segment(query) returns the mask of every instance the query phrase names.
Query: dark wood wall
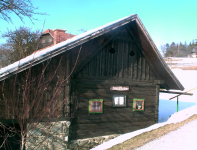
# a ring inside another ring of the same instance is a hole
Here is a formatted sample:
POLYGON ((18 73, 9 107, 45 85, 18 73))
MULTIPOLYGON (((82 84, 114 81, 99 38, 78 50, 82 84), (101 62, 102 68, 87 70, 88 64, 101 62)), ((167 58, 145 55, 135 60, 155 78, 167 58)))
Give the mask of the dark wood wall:
POLYGON ((85 65, 82 69, 72 80, 72 94, 77 97, 79 105, 78 109, 72 121, 70 136, 71 139, 78 139, 99 136, 113 134, 119 134, 129 132, 149 126, 157 122, 158 112, 157 114, 158 100, 158 93, 156 89, 156 85, 154 84, 155 76, 149 65, 137 47, 134 42, 127 41, 114 38, 111 42, 106 45, 90 62, 85 65), (88 108, 89 104, 89 99, 103 99, 104 103, 104 109, 102 114, 89 114, 88 108), (127 106, 121 108, 113 107, 112 100, 112 96, 115 94, 126 94, 127 98, 127 106), (145 111, 141 112, 133 112, 133 98, 145 99, 145 111), (131 90, 127 91, 110 91, 110 86, 129 86, 131 90), (114 47, 115 52, 114 54, 110 53, 109 50, 114 47), (132 50, 135 55, 131 56, 130 54, 132 50))
POLYGON ((0 82, 0 120, 11 119, 16 119, 15 113, 16 114, 13 108, 17 107, 16 110, 23 108, 22 104, 23 98, 22 93, 27 90, 21 90, 27 84, 26 79, 31 82, 28 86, 29 87, 28 91, 31 91, 27 95, 29 96, 24 99, 28 99, 30 106, 35 97, 36 101, 30 111, 31 112, 27 114, 26 118, 35 118, 40 117, 40 114, 43 114, 43 108, 48 107, 45 114, 44 117, 45 118, 58 116, 59 118, 64 117, 70 117, 70 83, 71 85, 70 79, 71 71, 78 66, 101 44, 110 37, 113 32, 111 32, 103 36, 93 39, 88 42, 84 43, 82 46, 78 46, 59 55, 52 58, 33 67, 30 66, 30 70, 28 69, 17 74, 17 76, 14 74, 10 77, 0 82), (51 102, 50 102, 60 84, 65 80, 65 81, 58 90, 56 94, 55 99, 51 102), (79 59, 77 59, 78 53, 79 55, 79 59), (16 100, 17 104, 13 103, 16 100), (38 86, 39 83, 42 86, 38 86), (50 104, 49 108, 47 105, 50 104), (80 48, 81 52, 79 53, 80 48))
POLYGON ((108 44, 105 48, 96 55, 94 59, 93 59, 78 73, 77 77, 82 77, 80 78, 87 77, 115 77, 122 78, 127 77, 133 79, 150 81, 155 79, 155 76, 149 66, 147 62, 140 52, 135 44, 136 43, 132 43, 124 41, 113 40, 113 41, 108 44), (114 54, 113 54, 109 52, 112 47, 114 48, 115 52, 114 54), (134 56, 130 56, 130 52, 131 53, 133 52, 134 56))
POLYGON ((23 118, 49 118, 49 120, 58 116, 59 118, 64 117, 70 117, 69 99, 66 99, 70 96, 66 95, 68 90, 67 87, 68 86, 67 81, 60 83, 63 81, 69 76, 70 71, 68 65, 67 67, 68 62, 67 53, 65 53, 56 57, 33 67, 17 74, 5 80, 0 82, 0 111, 1 117, 0 115, 0 120, 9 119, 13 119, 22 118, 23 114, 27 114, 23 118), (28 110, 28 112, 24 113, 28 110))
MULTIPOLYGON (((70 134, 72 139, 76 139, 110 134, 130 132, 148 126, 157 122, 158 113, 159 85, 155 85, 154 82, 157 78, 148 60, 146 60, 136 45, 135 40, 131 38, 124 26, 96 38, 92 39, 81 45, 69 50, 64 53, 31 68, 31 81, 37 81, 30 86, 31 91, 28 99, 31 103, 35 97, 37 98, 36 102, 32 108, 32 112, 26 115, 27 118, 38 118, 44 107, 45 109, 50 102, 50 105, 46 111, 45 118, 62 117, 68 117, 73 113, 73 109, 75 104, 74 97, 78 98, 79 107, 72 121, 71 130, 70 134), (99 99, 104 99, 104 110, 102 114, 89 114, 88 109, 88 105, 89 99, 99 99), (112 98, 113 94, 127 94, 127 106, 124 108, 116 108, 112 107, 112 98), (145 99, 145 112, 133 112, 132 106, 133 102, 133 98, 138 98, 145 99), (130 86, 130 90, 124 92, 110 91, 110 85, 130 86), (51 104, 50 101, 58 87, 59 89, 57 94, 51 104), (70 78, 63 83, 59 88, 60 83, 68 77, 72 72, 72 79, 70 78), (116 53, 111 53, 109 52, 112 47, 116 53), (37 86, 39 81, 42 83, 40 87, 37 86), (42 76, 41 80, 38 79, 41 74, 42 76), (38 94, 34 94, 36 90, 38 94), (77 58, 79 53, 79 58, 77 58)), ((15 119, 15 113, 12 106, 13 97, 18 98, 19 103, 23 94, 18 92, 22 85, 25 85, 26 77, 28 73, 28 69, 17 75, 17 84, 14 85, 15 75, 5 80, 0 82, 1 93, 0 94, 0 114, 2 114, 0 120, 5 119, 15 119), (5 102, 11 103, 5 106, 5 102), (14 95, 12 91, 16 91, 14 95)), ((22 104, 17 106, 18 107, 23 108, 22 104)))

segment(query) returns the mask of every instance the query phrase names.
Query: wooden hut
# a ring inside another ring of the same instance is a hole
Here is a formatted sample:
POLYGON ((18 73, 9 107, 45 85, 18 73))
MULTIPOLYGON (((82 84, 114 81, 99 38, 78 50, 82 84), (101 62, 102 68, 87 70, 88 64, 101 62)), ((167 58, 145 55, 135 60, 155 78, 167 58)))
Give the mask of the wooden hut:
MULTIPOLYGON (((15 75, 17 73, 18 82, 22 82, 20 78, 31 66, 31 77, 36 77, 41 71, 42 66, 48 64, 44 72, 45 77, 44 80, 48 80, 53 74, 54 77, 47 88, 43 89, 45 93, 43 97, 44 101, 49 101, 57 86, 61 81, 66 80, 59 88, 58 94, 56 98, 56 104, 60 104, 64 101, 66 101, 58 113, 59 120, 67 120, 71 117, 70 135, 70 139, 80 139, 112 134, 119 134, 129 132, 149 126, 158 122, 158 116, 159 94, 160 89, 170 89, 183 90, 184 88, 172 72, 165 62, 141 21, 137 15, 132 15, 76 36, 58 44, 37 52, 15 63, 0 70, 1 90, 3 86, 4 93, 1 93, 1 99, 7 96, 7 100, 11 99, 15 75)), ((0 118, 6 120, 15 118, 10 110, 2 105, 0 110, 2 115, 0 118)), ((56 105, 52 106, 49 111, 52 112, 56 105)), ((30 118, 39 116, 28 114, 30 118)), ((45 106, 43 102, 41 108, 45 106)), ((53 118, 51 114, 48 117, 53 118)), ((47 114, 43 117, 47 118, 47 114)))

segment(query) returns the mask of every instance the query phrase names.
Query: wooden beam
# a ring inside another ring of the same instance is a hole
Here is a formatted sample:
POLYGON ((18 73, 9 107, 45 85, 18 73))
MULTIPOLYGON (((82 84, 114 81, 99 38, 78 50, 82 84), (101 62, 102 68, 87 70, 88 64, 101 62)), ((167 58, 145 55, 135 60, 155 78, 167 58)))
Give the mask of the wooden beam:
POLYGON ((181 92, 171 91, 162 91, 160 90, 161 93, 165 93, 174 94, 187 95, 193 96, 192 95, 194 94, 192 93, 181 92))
POLYGON ((113 39, 126 41, 129 42, 136 42, 136 41, 130 38, 123 37, 117 36, 116 35, 113 39))
POLYGON ((157 84, 155 85, 160 84, 164 84, 164 81, 162 80, 154 80, 154 84, 157 84))
POLYGON ((93 51, 79 66, 78 65, 72 75, 76 75, 89 61, 93 59, 93 57, 97 55, 100 50, 102 50, 113 38, 117 33, 117 30, 116 32, 112 34, 110 38, 103 42, 99 47, 94 50, 93 51))
POLYGON ((156 85, 156 90, 155 103, 155 122, 158 123, 158 116, 159 102, 159 93, 160 89, 159 91, 160 87, 159 85, 156 85))

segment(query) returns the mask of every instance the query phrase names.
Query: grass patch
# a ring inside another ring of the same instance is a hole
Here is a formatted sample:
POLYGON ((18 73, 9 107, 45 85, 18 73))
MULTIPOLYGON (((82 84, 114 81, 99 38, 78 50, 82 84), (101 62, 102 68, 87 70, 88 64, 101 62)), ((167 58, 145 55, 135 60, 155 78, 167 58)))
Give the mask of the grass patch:
POLYGON ((147 132, 143 133, 128 140, 120 144, 116 145, 109 149, 107 150, 132 150, 132 149, 140 147, 149 142, 162 136, 183 126, 189 122, 197 119, 197 115, 194 115, 189 118, 179 123, 175 124, 169 124, 154 130, 147 132))

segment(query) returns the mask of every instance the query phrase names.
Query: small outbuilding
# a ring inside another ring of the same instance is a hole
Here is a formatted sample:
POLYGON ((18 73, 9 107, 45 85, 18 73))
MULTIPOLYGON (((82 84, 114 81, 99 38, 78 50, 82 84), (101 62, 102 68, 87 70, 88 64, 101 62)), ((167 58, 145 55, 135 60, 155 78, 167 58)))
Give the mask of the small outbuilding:
MULTIPOLYGON (((41 113, 45 113, 41 119, 50 121, 54 120, 59 121, 66 121, 70 120, 71 124, 69 130, 69 140, 89 138, 105 135, 120 134, 133 131, 147 127, 158 122, 159 93, 160 89, 170 89, 183 90, 184 88, 165 62, 150 36, 138 16, 139 15, 132 15, 73 37, 72 38, 50 47, 39 51, 15 63, 0 70, 0 86, 1 90, 0 99, 12 100, 13 90, 19 91, 21 82, 24 82, 21 77, 27 77, 27 71, 31 74, 31 78, 35 81, 40 73, 44 76, 42 79, 43 85, 48 86, 39 90, 44 92, 42 96, 43 102, 39 100, 34 103, 35 108, 32 106, 32 112, 28 112, 28 119, 35 118, 39 118, 41 113), (59 87, 57 94, 54 101, 54 94, 59 87), (47 105, 50 101, 53 105, 49 107, 47 105), (18 85, 14 90, 13 83, 18 85), (46 107, 48 107, 45 112, 41 111, 46 107), (41 106, 37 109, 38 105, 41 106)), ((0 116, 2 120, 15 119, 14 111, 10 111, 10 109, 1 105, 0 114, 6 114, 0 116)), ((35 88, 38 83, 30 86, 35 88)))
POLYGON ((194 47, 192 51, 191 50, 191 54, 192 58, 197 58, 197 47, 194 47))

